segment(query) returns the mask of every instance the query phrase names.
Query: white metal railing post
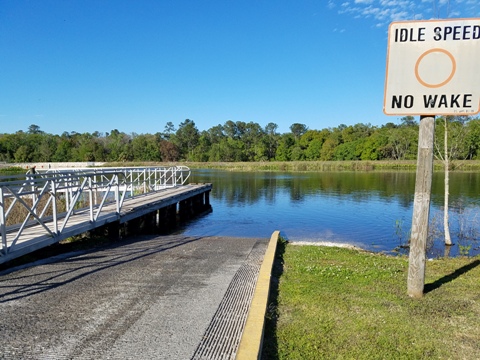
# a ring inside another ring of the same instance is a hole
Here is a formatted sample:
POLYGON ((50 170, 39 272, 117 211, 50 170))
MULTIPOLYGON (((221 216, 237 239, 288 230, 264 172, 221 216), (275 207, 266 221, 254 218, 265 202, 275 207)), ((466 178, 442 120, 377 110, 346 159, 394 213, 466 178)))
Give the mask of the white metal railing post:
POLYGON ((71 189, 70 188, 70 184, 67 177, 66 179, 65 177, 65 182, 64 180, 65 186, 65 193, 66 209, 69 209, 70 205, 70 193, 71 189))
POLYGON ((5 254, 6 254, 7 250, 7 239, 6 226, 5 205, 5 201, 3 187, 0 187, 0 200, 1 204, 0 209, 0 228, 2 239, 2 246, 0 251, 5 254))
MULTIPOLYGON (((134 184, 134 178, 133 169, 129 169, 129 177, 125 172, 125 177, 126 185, 125 183, 126 188, 126 192, 129 186, 127 185, 130 184, 130 196, 133 197, 134 197, 134 187, 133 182, 134 184)), ((118 178, 118 182, 119 184, 119 180, 118 178)))
POLYGON ((150 169, 150 178, 149 182, 150 188, 151 189, 154 191, 156 190, 156 186, 155 188, 156 182, 156 169, 154 168, 152 169, 150 169))
MULTIPOLYGON (((120 206, 119 189, 119 178, 118 174, 115 174, 114 177, 116 180, 116 185, 114 182, 114 190, 115 194, 116 210, 117 214, 121 213, 120 212, 120 206)), ((127 191, 126 189, 125 191, 127 191)))
POLYGON ((150 168, 146 168, 145 171, 145 176, 144 182, 145 180, 145 186, 148 192, 152 191, 151 190, 151 170, 150 168))
MULTIPOLYGON (((35 175, 32 175, 31 178, 31 192, 32 192, 31 196, 32 202, 32 207, 36 202, 36 192, 35 179, 35 175)), ((36 209, 37 208, 33 209, 33 213, 35 214, 37 213, 36 209)))
POLYGON ((70 177, 71 181, 70 194, 70 200, 71 204, 70 205, 73 212, 71 213, 74 214, 75 212, 75 207, 76 201, 75 199, 79 189, 78 188, 78 180, 74 174, 71 174, 70 177))
POLYGON ((55 179, 51 179, 51 196, 53 196, 52 211, 54 228, 54 232, 57 236, 59 233, 58 228, 58 224, 57 205, 57 200, 56 183, 55 179))
POLYGON ((98 201, 97 196, 97 176, 95 172, 94 179, 95 188, 94 197, 94 201, 95 205, 96 205, 98 201))
POLYGON ((94 221, 93 208, 94 207, 93 202, 93 195, 92 182, 92 178, 90 175, 88 183, 89 190, 88 188, 89 196, 89 205, 90 217, 90 221, 92 222, 94 221))
POLYGON ((147 182, 146 173, 146 169, 144 169, 143 172, 143 192, 144 194, 147 193, 147 185, 146 180, 147 182))
POLYGON ((152 169, 150 168, 148 168, 148 186, 149 192, 152 188, 152 169))
POLYGON ((75 212, 74 207, 75 207, 75 203, 74 200, 75 194, 74 187, 77 185, 73 177, 73 175, 71 175, 69 179, 69 194, 70 200, 69 198, 70 205, 70 209, 72 209, 72 214, 76 213, 75 212))

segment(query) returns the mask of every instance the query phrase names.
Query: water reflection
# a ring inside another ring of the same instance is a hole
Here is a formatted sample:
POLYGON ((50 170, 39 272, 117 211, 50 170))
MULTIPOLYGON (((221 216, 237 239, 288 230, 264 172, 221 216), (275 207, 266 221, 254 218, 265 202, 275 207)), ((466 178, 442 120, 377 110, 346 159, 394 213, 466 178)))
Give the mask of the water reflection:
MULTIPOLYGON (((194 170, 191 182, 211 182, 213 186, 211 197, 213 213, 196 220, 185 228, 184 232, 190 235, 214 235, 260 237, 269 237, 274 230, 281 230, 283 235, 291 241, 315 241, 347 242, 369 250, 389 252, 406 242, 411 224, 415 175, 411 172, 343 172, 301 173, 233 172, 217 170, 194 170)), ((469 254, 479 253, 476 220, 480 207, 479 199, 480 177, 475 173, 453 173, 451 177, 452 237, 456 237, 457 246, 451 249, 450 255, 456 256, 462 248, 457 245, 471 243, 469 254)), ((443 174, 436 173, 433 180, 431 218, 436 221, 435 226, 442 226, 436 219, 443 219, 441 211, 443 204, 443 174)), ((431 236, 430 256, 442 256, 445 250, 438 233, 431 236)))

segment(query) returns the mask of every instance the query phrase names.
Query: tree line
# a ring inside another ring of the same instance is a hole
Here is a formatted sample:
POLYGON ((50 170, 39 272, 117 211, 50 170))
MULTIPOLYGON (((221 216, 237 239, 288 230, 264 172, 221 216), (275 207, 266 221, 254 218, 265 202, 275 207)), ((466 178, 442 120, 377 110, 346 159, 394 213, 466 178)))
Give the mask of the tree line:
MULTIPOLYGON (((18 131, 14 134, 0 133, 0 161, 9 162, 59 162, 86 161, 109 162, 136 161, 187 161, 210 162, 288 161, 317 160, 325 161, 358 160, 415 160, 417 155, 418 124, 412 116, 407 116, 400 119, 400 124, 388 123, 381 126, 373 126, 369 124, 341 125, 320 130, 310 129, 304 124, 294 122, 290 127, 290 132, 279 134, 277 124, 269 123, 264 127, 254 122, 233 121, 229 120, 204 131, 199 131, 193 120, 187 119, 179 124, 177 129, 172 122, 166 123, 163 131, 152 134, 127 134, 116 129, 104 134, 96 131, 92 133, 65 132, 60 135, 46 133, 36 125, 30 125, 27 131, 18 131)), ((480 119, 465 116, 449 117, 436 119, 436 148, 439 153, 444 151, 444 129, 448 126, 448 146, 451 151, 451 160, 460 159, 480 159, 480 119)))

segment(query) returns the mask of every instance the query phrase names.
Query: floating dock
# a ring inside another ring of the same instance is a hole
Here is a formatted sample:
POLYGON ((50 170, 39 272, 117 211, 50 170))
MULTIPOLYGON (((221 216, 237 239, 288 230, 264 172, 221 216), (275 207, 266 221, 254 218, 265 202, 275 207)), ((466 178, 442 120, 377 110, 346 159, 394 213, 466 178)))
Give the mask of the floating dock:
POLYGON ((210 210, 209 194, 212 188, 212 184, 185 184, 190 175, 190 169, 184 166, 165 168, 142 168, 59 169, 18 176, 0 177, 0 264, 71 237, 88 232, 102 233, 112 238, 138 233, 142 231, 156 232, 167 231, 175 225, 177 219, 186 219, 196 214, 210 210))

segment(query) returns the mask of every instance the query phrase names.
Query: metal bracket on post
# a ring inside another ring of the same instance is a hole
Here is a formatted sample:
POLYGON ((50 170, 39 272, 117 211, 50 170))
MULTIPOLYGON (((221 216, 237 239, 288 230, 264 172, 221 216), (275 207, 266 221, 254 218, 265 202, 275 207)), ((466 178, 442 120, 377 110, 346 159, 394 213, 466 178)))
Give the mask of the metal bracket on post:
POLYGON ((407 286, 408 295, 415 298, 420 298, 423 296, 425 277, 426 251, 426 244, 428 233, 428 227, 430 204, 433 167, 434 128, 435 122, 434 116, 421 116, 420 121, 417 163, 414 202, 410 243, 409 262, 407 286))

